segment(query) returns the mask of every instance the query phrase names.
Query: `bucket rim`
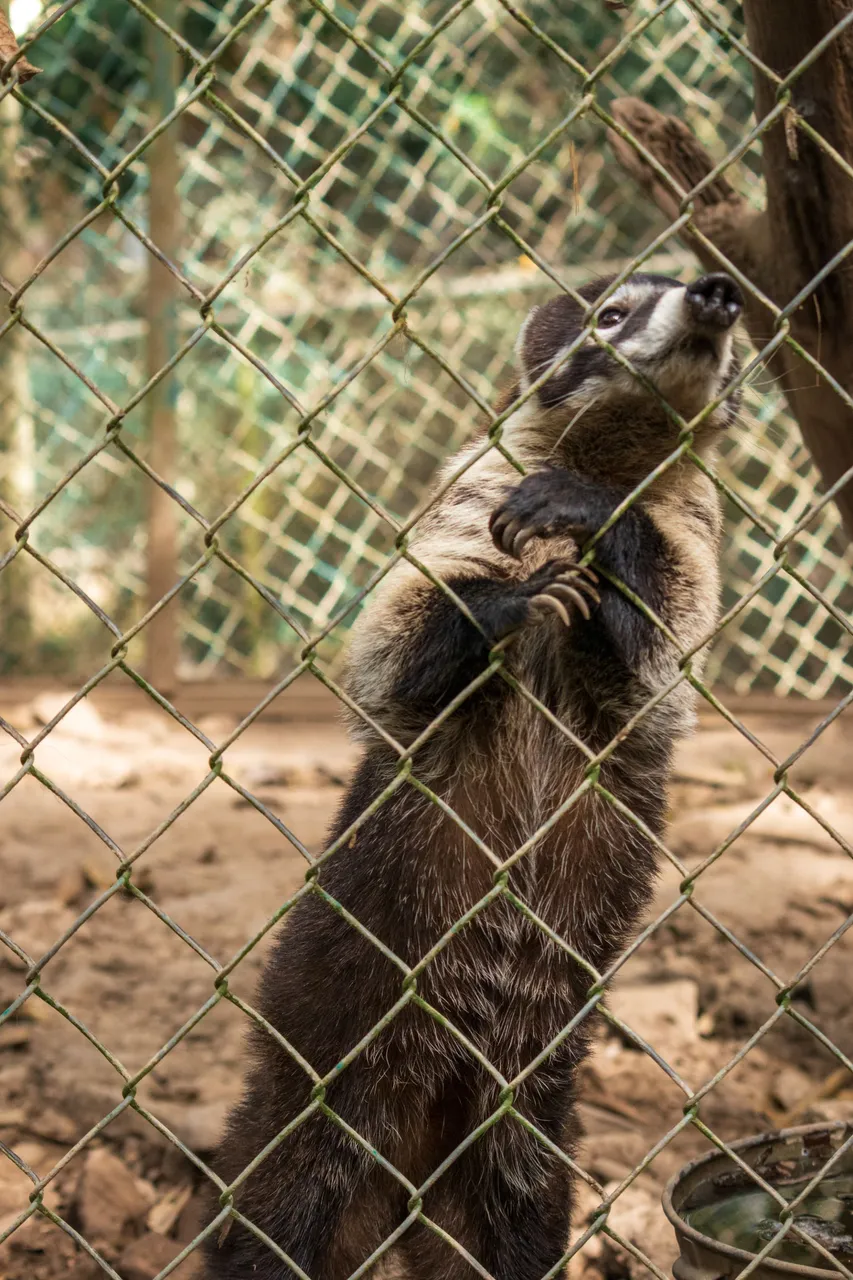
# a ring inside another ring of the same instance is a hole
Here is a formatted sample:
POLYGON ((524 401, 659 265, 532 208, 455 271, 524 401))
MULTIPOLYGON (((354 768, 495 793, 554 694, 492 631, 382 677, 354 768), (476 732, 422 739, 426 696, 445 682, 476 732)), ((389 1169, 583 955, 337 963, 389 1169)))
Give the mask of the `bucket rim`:
MULTIPOLYGON (((698 1157, 681 1168, 666 1184, 661 1201, 664 1213, 678 1235, 682 1235, 701 1247, 717 1252, 728 1258, 746 1263, 753 1261, 756 1254, 714 1239, 701 1233, 685 1221, 673 1204, 673 1194, 682 1181, 696 1170, 726 1155, 725 1151, 715 1150, 698 1157)), ((742 1152, 771 1141, 777 1142, 821 1132, 832 1133, 848 1130, 853 1138, 853 1123, 846 1121, 832 1121, 767 1131, 751 1137, 727 1144, 733 1151, 742 1152)), ((767 1255, 759 1265, 790 1275, 809 1277, 813 1280, 838 1280, 844 1274, 838 1269, 821 1268, 779 1260, 767 1255)))

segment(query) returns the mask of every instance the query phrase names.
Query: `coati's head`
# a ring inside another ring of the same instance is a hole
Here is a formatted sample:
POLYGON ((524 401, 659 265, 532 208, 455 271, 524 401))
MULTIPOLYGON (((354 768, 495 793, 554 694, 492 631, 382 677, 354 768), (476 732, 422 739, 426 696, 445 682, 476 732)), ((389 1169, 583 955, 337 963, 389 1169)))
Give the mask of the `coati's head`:
MULTIPOLYGON (((744 306, 741 291, 728 274, 709 274, 686 286, 672 278, 637 273, 619 286, 597 311, 596 332, 629 362, 687 422, 691 420, 727 386, 740 368, 733 346, 733 330, 744 306)), ((647 472, 673 448, 679 429, 655 395, 590 336, 538 388, 521 414, 526 432, 542 430, 576 463, 608 455, 628 463, 627 452, 634 453, 647 472)), ((534 309, 523 325, 516 346, 518 383, 509 399, 528 389, 573 344, 585 326, 583 307, 570 295, 561 295, 534 309)), ((697 426, 696 441, 699 448, 734 420, 739 402, 737 391, 697 426)), ((592 307, 611 284, 613 279, 592 281, 577 292, 592 307)))

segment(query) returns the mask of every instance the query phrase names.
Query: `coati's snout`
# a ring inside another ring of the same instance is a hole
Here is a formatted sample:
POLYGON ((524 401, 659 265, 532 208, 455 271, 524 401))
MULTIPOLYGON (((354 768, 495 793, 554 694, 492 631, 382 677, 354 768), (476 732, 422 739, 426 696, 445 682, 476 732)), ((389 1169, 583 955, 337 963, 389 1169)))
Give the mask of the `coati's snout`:
POLYGON ((713 273, 702 277, 687 287, 685 300, 687 312, 694 325, 701 329, 719 332, 731 329, 742 313, 744 302, 740 288, 732 278, 724 273, 713 273))

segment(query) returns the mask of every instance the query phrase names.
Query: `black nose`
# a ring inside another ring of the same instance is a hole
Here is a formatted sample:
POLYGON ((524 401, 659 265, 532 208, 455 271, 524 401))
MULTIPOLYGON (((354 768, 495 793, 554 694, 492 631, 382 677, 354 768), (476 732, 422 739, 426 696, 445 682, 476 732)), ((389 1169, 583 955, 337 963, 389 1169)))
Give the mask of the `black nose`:
POLYGON ((687 288, 686 298, 689 312, 696 324, 706 329, 727 330, 735 324, 743 310, 743 296, 739 287, 731 277, 724 273, 714 273, 702 277, 687 288))

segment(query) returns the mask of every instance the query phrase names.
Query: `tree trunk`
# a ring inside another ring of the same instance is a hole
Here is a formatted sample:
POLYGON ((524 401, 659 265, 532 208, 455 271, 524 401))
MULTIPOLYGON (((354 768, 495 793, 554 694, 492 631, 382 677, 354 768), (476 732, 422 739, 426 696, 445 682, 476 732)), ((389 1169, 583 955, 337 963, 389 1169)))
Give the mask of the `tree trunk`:
MULTIPOLYGON (((790 85, 791 101, 786 111, 762 135, 766 209, 756 214, 722 176, 696 198, 695 228, 776 305, 786 307, 842 250, 852 250, 809 294, 790 317, 791 335, 850 395, 853 381, 853 177, 805 131, 804 125, 813 130, 853 168, 853 25, 847 25, 790 85)), ((831 486, 853 467, 853 413, 826 379, 784 343, 767 366, 779 382, 826 485, 831 486)), ((779 77, 786 77, 853 9, 853 0, 743 0, 750 52, 779 77)), ((687 192, 710 171, 714 163, 684 124, 628 97, 613 104, 612 115, 638 139, 687 192)), ((613 134, 612 143, 620 161, 650 193, 667 216, 677 216, 678 200, 628 142, 613 134)), ((745 322, 755 344, 760 350, 775 333, 772 311, 753 296, 747 298, 745 322)), ((777 106, 777 85, 766 73, 754 68, 755 114, 759 122, 777 106)), ((834 497, 849 536, 853 537, 853 482, 846 482, 834 497)), ((721 269, 720 259, 693 234, 683 235, 706 268, 721 269)))
MULTIPOLYGON (((172 262, 178 260, 180 244, 178 126, 174 124, 149 146, 146 155, 149 172, 149 226, 151 239, 172 262)), ((178 577, 178 506, 168 493, 149 480, 147 523, 147 607, 155 607, 172 588, 178 577)), ((146 375, 153 378, 174 356, 177 349, 177 282, 171 271, 150 254, 145 305, 146 325, 146 375)), ((177 446, 176 384, 174 372, 150 390, 145 399, 150 465, 168 484, 174 484, 177 446)), ((151 618, 145 627, 147 679, 164 695, 172 694, 178 677, 180 603, 175 599, 151 618)), ((145 23, 149 65, 151 124, 158 123, 173 111, 181 64, 176 48, 165 34, 145 23)), ((168 24, 178 27, 176 0, 155 0, 154 9, 168 24)))

